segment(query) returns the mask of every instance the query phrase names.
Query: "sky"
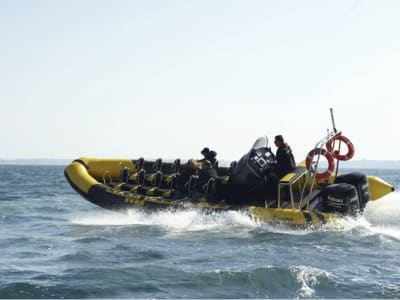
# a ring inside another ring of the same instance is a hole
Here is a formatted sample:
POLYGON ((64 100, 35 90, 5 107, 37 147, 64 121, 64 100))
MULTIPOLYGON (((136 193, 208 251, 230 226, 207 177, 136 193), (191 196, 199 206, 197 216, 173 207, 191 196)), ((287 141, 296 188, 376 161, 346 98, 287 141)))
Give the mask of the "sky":
POLYGON ((97 157, 188 159, 201 157, 200 150, 206 146, 217 151, 219 160, 238 160, 259 136, 268 136, 271 142, 276 134, 282 134, 292 148, 297 161, 303 160, 307 154, 333 127, 329 109, 333 108, 336 128, 351 140, 355 147, 355 159, 400 160, 399 108, 400 88, 400 0, 355 1, 285 0, 281 1, 255 0, 147 0, 57 0, 0 0, 0 159, 33 158, 73 159, 86 156, 97 157))

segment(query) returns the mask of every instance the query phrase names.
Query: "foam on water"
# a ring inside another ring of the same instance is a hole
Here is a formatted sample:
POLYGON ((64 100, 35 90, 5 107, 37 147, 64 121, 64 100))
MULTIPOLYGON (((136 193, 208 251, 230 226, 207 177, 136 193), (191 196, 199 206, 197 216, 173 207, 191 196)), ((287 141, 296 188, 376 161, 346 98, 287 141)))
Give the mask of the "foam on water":
POLYGON ((400 228, 400 192, 396 192, 386 196, 382 199, 375 201, 370 201, 367 205, 365 212, 366 218, 372 223, 376 225, 389 225, 396 226, 400 228))
MULTIPOLYGON (((239 228, 248 230, 252 230, 256 228, 262 231, 294 235, 302 235, 310 233, 313 229, 300 230, 288 226, 268 224, 257 222, 244 212, 234 211, 207 214, 196 210, 176 211, 172 211, 168 210, 155 212, 147 212, 132 209, 125 212, 121 212, 105 211, 76 216, 70 221, 74 224, 96 226, 129 226, 133 225, 158 226, 173 232, 217 231, 222 232, 227 231, 232 232, 232 228, 239 228)), ((333 231, 342 231, 347 232, 356 229, 360 229, 366 234, 379 234, 388 235, 400 240, 400 192, 390 194, 381 200, 369 202, 363 215, 357 218, 346 217, 332 224, 328 224, 322 230, 333 231)))
POLYGON ((296 228, 289 225, 281 224, 273 224, 257 221, 244 212, 236 211, 232 211, 213 213, 203 213, 197 210, 177 211, 172 211, 168 210, 155 212, 145 212, 141 210, 132 209, 125 212, 119 212, 106 211, 93 213, 86 215, 75 216, 70 222, 74 224, 89 226, 156 226, 168 231, 168 236, 178 235, 188 233, 203 232, 233 235, 243 237, 254 231, 261 233, 272 233, 290 235, 305 235, 310 233, 314 230, 310 228, 302 229, 296 228))
POLYGON ((367 221, 371 224, 370 230, 374 233, 388 235, 395 238, 400 240, 400 192, 395 192, 378 201, 372 201, 367 205, 364 216, 367 221))
POLYGON ((251 219, 247 214, 235 211, 207 214, 195 210, 179 211, 174 211, 144 212, 140 210, 135 210, 131 209, 123 213, 108 211, 76 217, 70 221, 74 224, 85 225, 110 226, 137 225, 158 226, 175 231, 187 231, 222 230, 228 227, 237 226, 252 228, 259 226, 258 223, 251 219))
POLYGON ((289 268, 296 281, 301 285, 298 291, 299 297, 306 298, 315 297, 315 286, 317 286, 319 282, 319 278, 324 277, 328 277, 331 275, 327 271, 321 270, 317 268, 306 266, 294 266, 289 268))
POLYGON ((382 199, 375 201, 370 201, 367 205, 363 214, 357 218, 349 217, 345 217, 327 226, 322 230, 338 230, 346 232, 357 230, 364 235, 377 234, 386 235, 400 240, 400 193, 396 192, 389 195, 382 199))

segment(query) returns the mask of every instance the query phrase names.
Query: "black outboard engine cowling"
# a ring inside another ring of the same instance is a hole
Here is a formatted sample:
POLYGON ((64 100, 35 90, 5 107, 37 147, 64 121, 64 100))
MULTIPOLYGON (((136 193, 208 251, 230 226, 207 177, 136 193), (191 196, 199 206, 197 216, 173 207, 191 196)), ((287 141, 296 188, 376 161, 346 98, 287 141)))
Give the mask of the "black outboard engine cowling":
POLYGON ((367 203, 370 199, 370 193, 368 181, 368 180, 364 173, 356 172, 346 174, 342 175, 336 177, 335 182, 336 183, 347 183, 353 185, 356 189, 358 193, 360 208, 361 211, 363 211, 367 203))
POLYGON ((357 189, 353 185, 345 183, 339 183, 337 184, 327 185, 323 191, 323 210, 326 212, 332 212, 339 213, 345 215, 349 214, 354 215, 359 212, 359 201, 357 189))

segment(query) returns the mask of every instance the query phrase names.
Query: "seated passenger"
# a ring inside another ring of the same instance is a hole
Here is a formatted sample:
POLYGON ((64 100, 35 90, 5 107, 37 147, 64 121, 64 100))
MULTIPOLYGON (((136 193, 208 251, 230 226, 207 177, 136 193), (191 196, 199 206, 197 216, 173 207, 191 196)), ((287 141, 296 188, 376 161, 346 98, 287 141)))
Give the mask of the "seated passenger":
POLYGON ((177 173, 176 182, 176 188, 182 192, 186 191, 185 190, 185 185, 189 180, 192 175, 198 175, 198 170, 202 169, 201 168, 201 163, 193 159, 190 159, 187 163, 187 164, 183 166, 182 171, 183 169, 182 173, 177 173))
POLYGON ((198 161, 202 162, 208 160, 211 164, 213 167, 217 167, 218 162, 216 158, 217 154, 215 151, 211 150, 207 147, 205 147, 201 152, 201 154, 205 157, 202 159, 198 161))
POLYGON ((202 192, 204 191, 202 189, 205 184, 207 184, 210 178, 215 178, 217 177, 217 173, 215 169, 212 167, 211 162, 207 160, 203 160, 201 169, 199 170, 198 175, 199 176, 197 184, 198 188, 199 191, 202 192))

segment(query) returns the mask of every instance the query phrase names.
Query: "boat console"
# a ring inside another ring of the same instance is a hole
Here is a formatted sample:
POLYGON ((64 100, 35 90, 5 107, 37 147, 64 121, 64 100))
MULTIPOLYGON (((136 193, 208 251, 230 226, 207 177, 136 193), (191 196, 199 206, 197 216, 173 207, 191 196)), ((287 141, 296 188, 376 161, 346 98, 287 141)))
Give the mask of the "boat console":
POLYGON ((267 137, 259 137, 249 151, 239 160, 237 164, 232 167, 229 181, 232 185, 241 186, 245 189, 250 190, 255 187, 261 183, 265 183, 274 166, 276 162, 275 157, 272 153, 269 144, 267 137))

